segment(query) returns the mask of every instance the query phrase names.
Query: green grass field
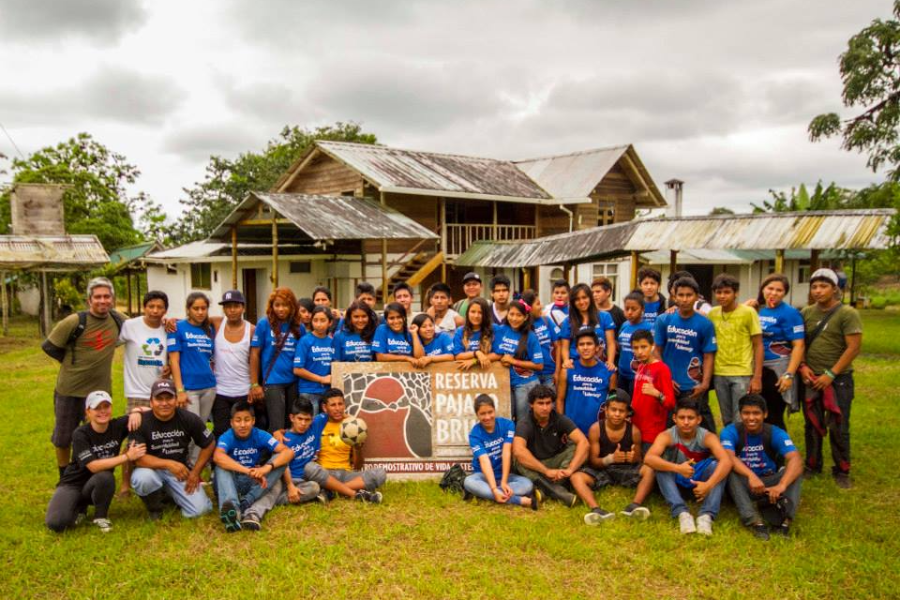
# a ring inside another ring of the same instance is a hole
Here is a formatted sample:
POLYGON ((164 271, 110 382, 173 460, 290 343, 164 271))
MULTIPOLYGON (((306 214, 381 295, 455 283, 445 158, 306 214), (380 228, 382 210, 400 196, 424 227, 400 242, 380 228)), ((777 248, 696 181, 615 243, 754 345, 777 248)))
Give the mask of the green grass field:
MULTIPOLYGON (((726 499, 712 539, 680 536, 659 495, 648 503, 654 515, 644 524, 619 519, 595 528, 582 524, 583 508, 569 509, 549 504, 538 513, 483 503, 463 503, 458 496, 443 494, 435 483, 388 483, 383 505, 336 501, 327 506, 283 507, 271 512, 261 533, 225 534, 215 514, 190 522, 171 511, 160 523, 147 523, 142 503, 135 498, 112 504, 113 532, 104 535, 89 525, 63 535, 52 534, 43 526, 44 512, 57 478, 49 436, 52 425, 52 392, 57 369, 40 351, 34 322, 14 321, 12 337, 0 340, 5 387, 0 404, 0 456, 5 491, 0 498, 0 598, 249 598, 408 598, 900 598, 900 480, 895 463, 900 459, 900 418, 896 382, 900 381, 900 315, 872 311, 865 314, 864 356, 857 362, 856 399, 853 409, 854 490, 840 491, 828 476, 805 482, 794 538, 757 542, 739 523, 734 509, 726 499)), ((600 505, 619 511, 630 499, 625 490, 603 492, 600 505)), ((794 441, 802 445, 802 416, 793 414, 788 425, 794 441)), ((117 362, 115 399, 121 399, 121 364, 117 362)))

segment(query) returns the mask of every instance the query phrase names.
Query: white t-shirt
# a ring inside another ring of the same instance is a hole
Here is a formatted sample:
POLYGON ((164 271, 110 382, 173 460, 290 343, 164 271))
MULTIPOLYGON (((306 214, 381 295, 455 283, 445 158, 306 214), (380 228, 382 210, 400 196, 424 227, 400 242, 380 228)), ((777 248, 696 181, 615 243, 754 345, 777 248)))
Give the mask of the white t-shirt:
POLYGON ((143 317, 135 317, 124 322, 119 337, 119 341, 125 344, 124 357, 124 389, 126 398, 149 399, 151 385, 160 378, 163 367, 167 364, 167 335, 164 327, 150 328, 145 323, 143 317))
POLYGON ((448 311, 440 321, 435 324, 438 331, 444 332, 453 335, 458 327, 455 319, 461 315, 452 309, 448 309, 448 311))

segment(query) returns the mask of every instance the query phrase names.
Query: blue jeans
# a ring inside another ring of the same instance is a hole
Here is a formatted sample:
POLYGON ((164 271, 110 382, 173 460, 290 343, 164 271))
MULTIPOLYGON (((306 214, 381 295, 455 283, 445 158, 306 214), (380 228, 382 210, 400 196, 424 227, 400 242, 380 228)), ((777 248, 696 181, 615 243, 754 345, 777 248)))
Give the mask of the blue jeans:
POLYGON ((212 510, 212 505, 202 486, 198 487, 193 493, 189 494, 185 491, 185 482, 180 481, 167 470, 138 467, 132 472, 131 479, 132 488, 138 496, 146 496, 162 488, 174 501, 181 510, 183 517, 192 518, 198 517, 212 510))
POLYGON ((740 413, 738 404, 741 397, 745 396, 750 383, 751 376, 731 376, 713 375, 713 383, 720 409, 720 413, 724 426, 728 425, 738 418, 740 413))
MULTIPOLYGON (((474 473, 466 477, 464 481, 464 489, 475 496, 480 498, 494 501, 495 498, 483 473, 474 473)), ((533 486, 532 482, 527 478, 523 476, 510 473, 508 477, 508 484, 515 496, 525 496, 531 493, 533 486)), ((497 483, 499 486, 499 479, 497 483)))
POLYGON ((283 474, 285 467, 274 468, 266 477, 267 486, 264 490, 255 479, 243 474, 227 470, 216 466, 214 479, 220 509, 225 502, 229 501, 245 509, 251 506, 259 499, 275 487, 283 474))
POLYGON ((532 381, 518 385, 512 388, 513 406, 511 407, 513 419, 526 418, 529 410, 528 395, 529 391, 541 383, 536 379, 532 381))
POLYGON ((554 389, 556 389, 554 378, 554 373, 543 373, 538 375, 538 379, 540 384, 545 385, 554 389))
MULTIPOLYGON (((681 513, 689 511, 681 490, 690 493, 690 491, 677 485, 674 472, 668 472, 656 471, 656 478, 660 491, 670 506, 672 518, 677 518, 681 513)), ((709 514, 714 520, 719 512, 722 497, 725 488, 726 480, 723 479, 709 492, 701 505, 699 514, 709 514)), ((719 463, 713 459, 709 464, 700 477, 704 481, 709 479, 719 463)))

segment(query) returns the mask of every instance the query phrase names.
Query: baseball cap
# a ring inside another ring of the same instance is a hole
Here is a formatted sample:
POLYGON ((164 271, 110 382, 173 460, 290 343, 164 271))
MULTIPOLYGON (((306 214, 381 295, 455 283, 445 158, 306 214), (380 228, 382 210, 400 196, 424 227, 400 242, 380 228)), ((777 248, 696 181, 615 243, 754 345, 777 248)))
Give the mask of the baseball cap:
POLYGON ((154 382, 151 388, 151 398, 155 398, 162 394, 168 394, 172 396, 176 396, 176 390, 172 381, 167 379, 161 379, 154 382))
POLYGON ((835 286, 839 286, 839 279, 837 274, 832 269, 826 268, 820 268, 814 272, 810 278, 811 282, 817 279, 824 279, 830 282, 835 286))
POLYGON ((466 283, 470 281, 475 281, 482 282, 481 277, 477 273, 473 272, 467 272, 463 278, 463 283, 466 283))
POLYGON ((109 393, 101 390, 92 392, 85 398, 85 409, 96 409, 101 403, 106 402, 112 404, 112 399, 109 393))
POLYGON ((240 290, 229 290, 224 293, 222 300, 218 305, 223 305, 227 303, 235 303, 246 304, 243 294, 240 290))

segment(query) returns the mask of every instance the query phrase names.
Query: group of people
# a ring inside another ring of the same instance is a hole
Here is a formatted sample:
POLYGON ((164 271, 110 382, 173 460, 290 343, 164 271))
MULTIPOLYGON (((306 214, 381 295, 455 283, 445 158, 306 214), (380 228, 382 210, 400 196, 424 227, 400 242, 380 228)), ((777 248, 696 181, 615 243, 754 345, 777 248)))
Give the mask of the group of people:
POLYGON ((463 277, 464 298, 453 304, 450 286, 437 282, 427 291, 427 311, 413 313, 413 289, 401 282, 379 316, 374 286, 360 282, 353 302, 342 312, 334 309, 330 290, 320 286, 306 299, 283 287, 274 289, 256 326, 244 320, 244 297, 238 289, 223 294, 221 316, 210 316, 210 298, 199 292, 187 296, 185 320, 166 319, 167 295, 154 290, 145 295, 143 316, 125 320, 113 310, 113 284, 97 278, 88 285, 88 310, 60 321, 43 347, 62 364, 55 392, 56 425, 53 433, 61 479, 47 513, 47 526, 58 531, 74 525, 92 503, 95 524, 108 531, 108 508, 116 491, 111 469, 123 465, 121 492, 140 495, 153 519, 159 517, 168 498, 189 518, 213 509, 201 479, 208 463, 225 530, 259 529, 263 515, 274 506, 343 496, 380 503, 384 471, 364 468, 361 451, 341 440, 340 425, 345 416, 344 394, 331 383, 332 362, 406 362, 418 370, 436 362, 454 362, 460 370, 483 369, 495 361, 509 369, 512 420, 497 415, 493 398, 478 395, 473 408, 478 420, 470 435, 473 473, 464 481, 467 495, 535 508, 548 497, 572 506, 580 499, 590 508, 584 522, 595 525, 615 515, 599 507, 595 492, 608 484, 637 488, 624 516, 649 517, 645 499, 658 487, 683 531, 710 534, 726 485, 745 523, 759 537, 768 537, 768 524, 787 534, 799 501, 800 477, 821 472, 823 438, 830 437, 835 482, 850 487, 849 417, 853 393, 852 362, 860 347, 862 328, 857 312, 842 303, 838 277, 831 269, 818 269, 810 278, 812 304, 799 311, 783 301, 791 286, 781 273, 765 278, 755 299, 739 302, 739 280, 725 273, 713 281, 714 309, 701 296, 698 284, 687 270, 671 274, 664 297, 660 272, 645 267, 639 273, 639 288, 627 295, 621 308, 612 303, 613 284, 605 278, 572 286, 562 279, 553 283, 552 300, 545 307, 532 289, 513 294, 510 279, 500 274, 489 280, 489 303, 477 272, 463 277), (117 342, 125 345, 124 375, 127 416, 111 419, 111 360, 117 342), (785 411, 804 412, 807 457, 804 464, 785 430, 785 411), (718 437, 709 402, 709 390, 715 390, 724 427, 718 437), (686 496, 702 502, 696 522, 687 510, 686 496))

